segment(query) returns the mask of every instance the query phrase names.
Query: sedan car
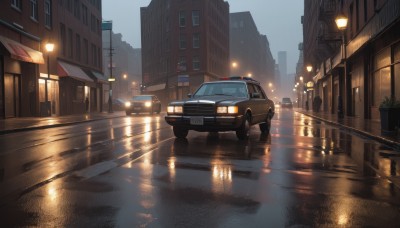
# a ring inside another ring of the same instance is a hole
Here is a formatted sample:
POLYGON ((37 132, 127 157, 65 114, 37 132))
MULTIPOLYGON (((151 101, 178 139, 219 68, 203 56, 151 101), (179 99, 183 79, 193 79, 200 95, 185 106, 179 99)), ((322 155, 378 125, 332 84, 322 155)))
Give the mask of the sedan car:
POLYGON ((283 98, 282 97, 281 107, 283 108, 287 108, 292 109, 293 107, 293 105, 291 99, 287 97, 283 98))
POLYGON ((251 125, 259 124, 261 132, 269 132, 271 124, 271 120, 274 115, 275 108, 273 101, 268 98, 259 83, 251 78, 241 77, 231 77, 223 80, 203 83, 193 95, 189 95, 189 99, 185 100, 170 102, 167 108, 167 115, 165 119, 167 123, 173 126, 174 135, 178 138, 185 138, 188 134, 189 130, 193 130, 201 132, 235 131, 237 137, 241 140, 248 138, 251 125))
POLYGON ((132 113, 137 113, 135 114, 142 113, 148 113, 153 114, 154 112, 159 113, 161 112, 161 103, 158 98, 154 95, 137 95, 139 96, 135 96, 131 99, 125 102, 125 110, 127 115, 129 115, 132 113))

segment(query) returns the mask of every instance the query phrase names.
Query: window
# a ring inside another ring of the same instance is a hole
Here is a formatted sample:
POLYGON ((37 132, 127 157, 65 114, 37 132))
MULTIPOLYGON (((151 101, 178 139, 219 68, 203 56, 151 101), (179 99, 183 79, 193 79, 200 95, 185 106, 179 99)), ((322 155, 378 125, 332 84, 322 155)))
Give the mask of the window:
POLYGON ((84 39, 83 55, 84 61, 87 65, 89 61, 88 54, 89 54, 88 51, 88 40, 86 39, 84 39))
POLYGON ((200 70, 200 60, 198 56, 194 56, 193 59, 193 70, 200 70))
POLYGON ((82 4, 82 18, 83 24, 88 25, 88 9, 86 5, 82 4))
POLYGON ((74 0, 74 15, 79 21, 80 17, 80 1, 78 0, 74 0))
POLYGON ((11 6, 16 9, 18 10, 22 10, 22 4, 21 0, 11 0, 11 6))
POLYGON ((45 5, 44 3, 45 9, 44 7, 45 15, 45 26, 51 28, 52 24, 52 13, 51 6, 52 8, 51 1, 52 0, 45 0, 45 5))
POLYGON ((74 0, 67 0, 67 9, 70 13, 71 11, 72 13, 73 3, 72 1, 74 0))
POLYGON ((81 50, 80 35, 78 34, 76 34, 76 58, 79 62, 81 59, 81 50))
POLYGON ((60 30, 61 46, 61 52, 64 57, 66 55, 67 45, 66 34, 65 25, 62 23, 60 23, 60 30))
POLYGON ((366 0, 364 0, 364 22, 367 22, 368 18, 368 1, 366 0))
POLYGON ((200 34, 198 33, 194 33, 193 36, 193 48, 199 48, 200 46, 200 34))
POLYGON ((96 32, 96 19, 94 15, 92 13, 91 16, 91 30, 92 32, 96 32))
POLYGON ((179 56, 178 67, 178 72, 186 71, 187 69, 186 57, 185 56, 181 56, 180 58, 179 56))
POLYGON ((181 27, 185 27, 185 13, 184 11, 180 11, 179 14, 179 26, 181 27))
POLYGON ((184 34, 180 34, 179 43, 179 48, 182 49, 186 49, 186 35, 184 34))
POLYGON ((92 64, 93 66, 97 66, 97 49, 95 45, 93 44, 91 44, 91 48, 92 56, 91 55, 92 60, 92 64))
POLYGON ((194 26, 198 26, 199 24, 199 11, 197 10, 193 11, 192 12, 192 25, 194 26))
POLYGON ((69 28, 68 31, 68 57, 72 58, 73 56, 73 33, 71 28, 69 28))
POLYGON ((37 0, 30 0, 31 12, 31 18, 36 21, 38 20, 38 5, 37 0))

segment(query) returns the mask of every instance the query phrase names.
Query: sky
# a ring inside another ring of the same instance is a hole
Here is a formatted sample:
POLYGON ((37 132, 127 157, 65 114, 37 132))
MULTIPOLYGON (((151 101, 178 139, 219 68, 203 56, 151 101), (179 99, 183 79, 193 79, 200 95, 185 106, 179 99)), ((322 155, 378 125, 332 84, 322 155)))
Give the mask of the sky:
MULTIPOLYGON (((287 51, 287 73, 290 74, 294 73, 299 56, 298 44, 303 40, 301 17, 304 11, 304 0, 226 0, 230 6, 230 12, 238 12, 249 11, 253 18, 260 34, 266 35, 269 41, 271 52, 275 60, 278 61, 278 51, 287 51)), ((102 0, 103 20, 113 20, 113 33, 122 33, 122 39, 130 44, 135 48, 140 48, 141 44, 140 31, 140 7, 146 7, 152 1, 148 0, 102 0)))

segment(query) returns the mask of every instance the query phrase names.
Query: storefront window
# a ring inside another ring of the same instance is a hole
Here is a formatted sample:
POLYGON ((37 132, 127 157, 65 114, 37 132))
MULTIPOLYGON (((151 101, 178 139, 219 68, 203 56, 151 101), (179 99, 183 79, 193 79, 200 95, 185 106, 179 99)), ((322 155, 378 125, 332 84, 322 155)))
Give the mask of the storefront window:
POLYGON ((374 61, 374 68, 376 71, 374 72, 373 83, 373 106, 378 107, 384 98, 386 96, 390 96, 391 94, 391 75, 390 71, 391 57, 390 59, 391 53, 391 49, 389 48, 385 48, 385 49, 381 51, 375 56, 374 61))
POLYGON ((390 71, 390 67, 386 67, 379 70, 374 73, 374 80, 373 87, 374 85, 373 105, 375 106, 379 106, 380 102, 381 103, 385 96, 391 97, 390 96, 391 82, 390 71))
POLYGON ((400 42, 394 49, 394 64, 395 62, 394 69, 394 73, 395 91, 395 95, 397 100, 400 100, 400 42))
POLYGON ((45 102, 45 80, 43 79, 39 79, 39 102, 45 102))

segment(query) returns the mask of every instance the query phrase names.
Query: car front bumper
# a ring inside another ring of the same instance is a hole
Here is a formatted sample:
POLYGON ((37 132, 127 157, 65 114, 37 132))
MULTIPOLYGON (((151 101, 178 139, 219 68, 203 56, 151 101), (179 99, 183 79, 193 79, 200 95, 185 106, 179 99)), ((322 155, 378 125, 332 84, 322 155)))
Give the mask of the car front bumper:
POLYGON ((235 116, 205 116, 201 117, 197 116, 187 116, 173 115, 164 116, 167 123, 173 126, 178 126, 188 130, 205 131, 205 132, 212 131, 228 131, 235 130, 239 128, 243 122, 243 115, 235 116), (191 118, 202 118, 203 120, 202 124, 191 124, 191 118))

